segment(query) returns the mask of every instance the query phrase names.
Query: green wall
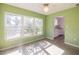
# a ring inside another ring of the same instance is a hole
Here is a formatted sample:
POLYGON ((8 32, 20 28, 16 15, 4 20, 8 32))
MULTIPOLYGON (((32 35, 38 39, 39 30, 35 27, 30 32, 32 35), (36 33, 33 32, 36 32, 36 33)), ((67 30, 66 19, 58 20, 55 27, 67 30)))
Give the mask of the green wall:
POLYGON ((4 34, 5 36, 4 31, 4 18, 5 12, 9 12, 17 14, 21 14, 22 15, 35 17, 42 18, 44 21, 44 28, 43 26, 45 32, 45 16, 41 14, 39 14, 35 12, 30 11, 16 7, 12 6, 6 4, 0 3, 0 49, 6 48, 9 47, 14 46, 21 43, 26 43, 38 40, 39 39, 44 37, 44 34, 42 35, 32 37, 24 38, 20 38, 13 40, 7 40, 3 37, 5 37, 4 34))
POLYGON ((54 31, 54 27, 53 24, 54 26, 54 21, 55 17, 60 16, 64 16, 64 26, 65 30, 64 28, 65 32, 65 42, 71 44, 78 46, 79 46, 79 7, 73 7, 75 8, 71 8, 63 11, 58 12, 48 15, 47 14, 46 21, 46 37, 51 38, 53 39, 54 35, 53 37, 54 31))
POLYGON ((4 35, 3 30, 3 14, 2 9, 2 5, 0 5, 0 48, 4 46, 3 45, 4 39, 3 41, 4 36, 2 35, 4 35))

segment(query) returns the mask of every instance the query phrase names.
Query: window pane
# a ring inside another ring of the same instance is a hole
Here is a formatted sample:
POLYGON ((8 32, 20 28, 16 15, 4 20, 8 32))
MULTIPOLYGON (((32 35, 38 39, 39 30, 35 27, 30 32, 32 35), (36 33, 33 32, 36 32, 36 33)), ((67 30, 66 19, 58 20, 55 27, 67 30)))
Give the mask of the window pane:
POLYGON ((41 19, 35 18, 35 34, 43 34, 43 20, 41 19))
POLYGON ((20 37, 21 29, 21 24, 22 26, 21 21, 22 17, 20 16, 15 15, 11 14, 7 14, 6 16, 5 23, 5 27, 6 31, 7 39, 12 39, 18 37, 20 37))
POLYGON ((33 28, 33 18, 29 17, 24 17, 24 36, 28 36, 33 35, 33 31, 34 33, 33 28))

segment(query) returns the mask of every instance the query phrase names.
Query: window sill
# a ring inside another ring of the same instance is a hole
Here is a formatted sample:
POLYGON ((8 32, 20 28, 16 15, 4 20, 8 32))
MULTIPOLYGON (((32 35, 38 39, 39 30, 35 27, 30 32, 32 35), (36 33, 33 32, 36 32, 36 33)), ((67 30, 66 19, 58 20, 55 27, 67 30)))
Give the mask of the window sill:
POLYGON ((13 41, 26 38, 31 38, 39 36, 43 36, 43 34, 39 34, 37 35, 33 35, 27 36, 19 37, 11 39, 6 39, 9 41, 13 41))
POLYGON ((35 35, 25 36, 22 38, 30 38, 39 36, 43 36, 43 34, 37 34, 39 35, 35 35))

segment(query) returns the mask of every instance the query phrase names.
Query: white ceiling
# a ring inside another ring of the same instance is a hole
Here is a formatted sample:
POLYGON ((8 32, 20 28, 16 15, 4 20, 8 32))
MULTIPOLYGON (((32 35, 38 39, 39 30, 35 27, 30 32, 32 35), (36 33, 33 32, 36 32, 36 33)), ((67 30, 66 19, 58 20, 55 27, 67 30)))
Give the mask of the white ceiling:
POLYGON ((7 3, 7 4, 18 7, 29 10, 42 14, 46 15, 60 11, 70 8, 75 7, 75 4, 71 3, 50 3, 49 6, 49 10, 46 14, 43 10, 43 4, 41 3, 7 3))

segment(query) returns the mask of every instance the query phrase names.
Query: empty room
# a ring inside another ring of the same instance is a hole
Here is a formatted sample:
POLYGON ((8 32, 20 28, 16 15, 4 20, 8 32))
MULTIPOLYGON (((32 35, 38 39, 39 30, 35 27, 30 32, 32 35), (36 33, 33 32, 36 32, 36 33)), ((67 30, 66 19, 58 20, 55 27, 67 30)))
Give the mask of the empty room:
POLYGON ((78 27, 79 23, 79 4, 75 3, 0 3, 0 55, 79 55, 79 25, 78 27))

